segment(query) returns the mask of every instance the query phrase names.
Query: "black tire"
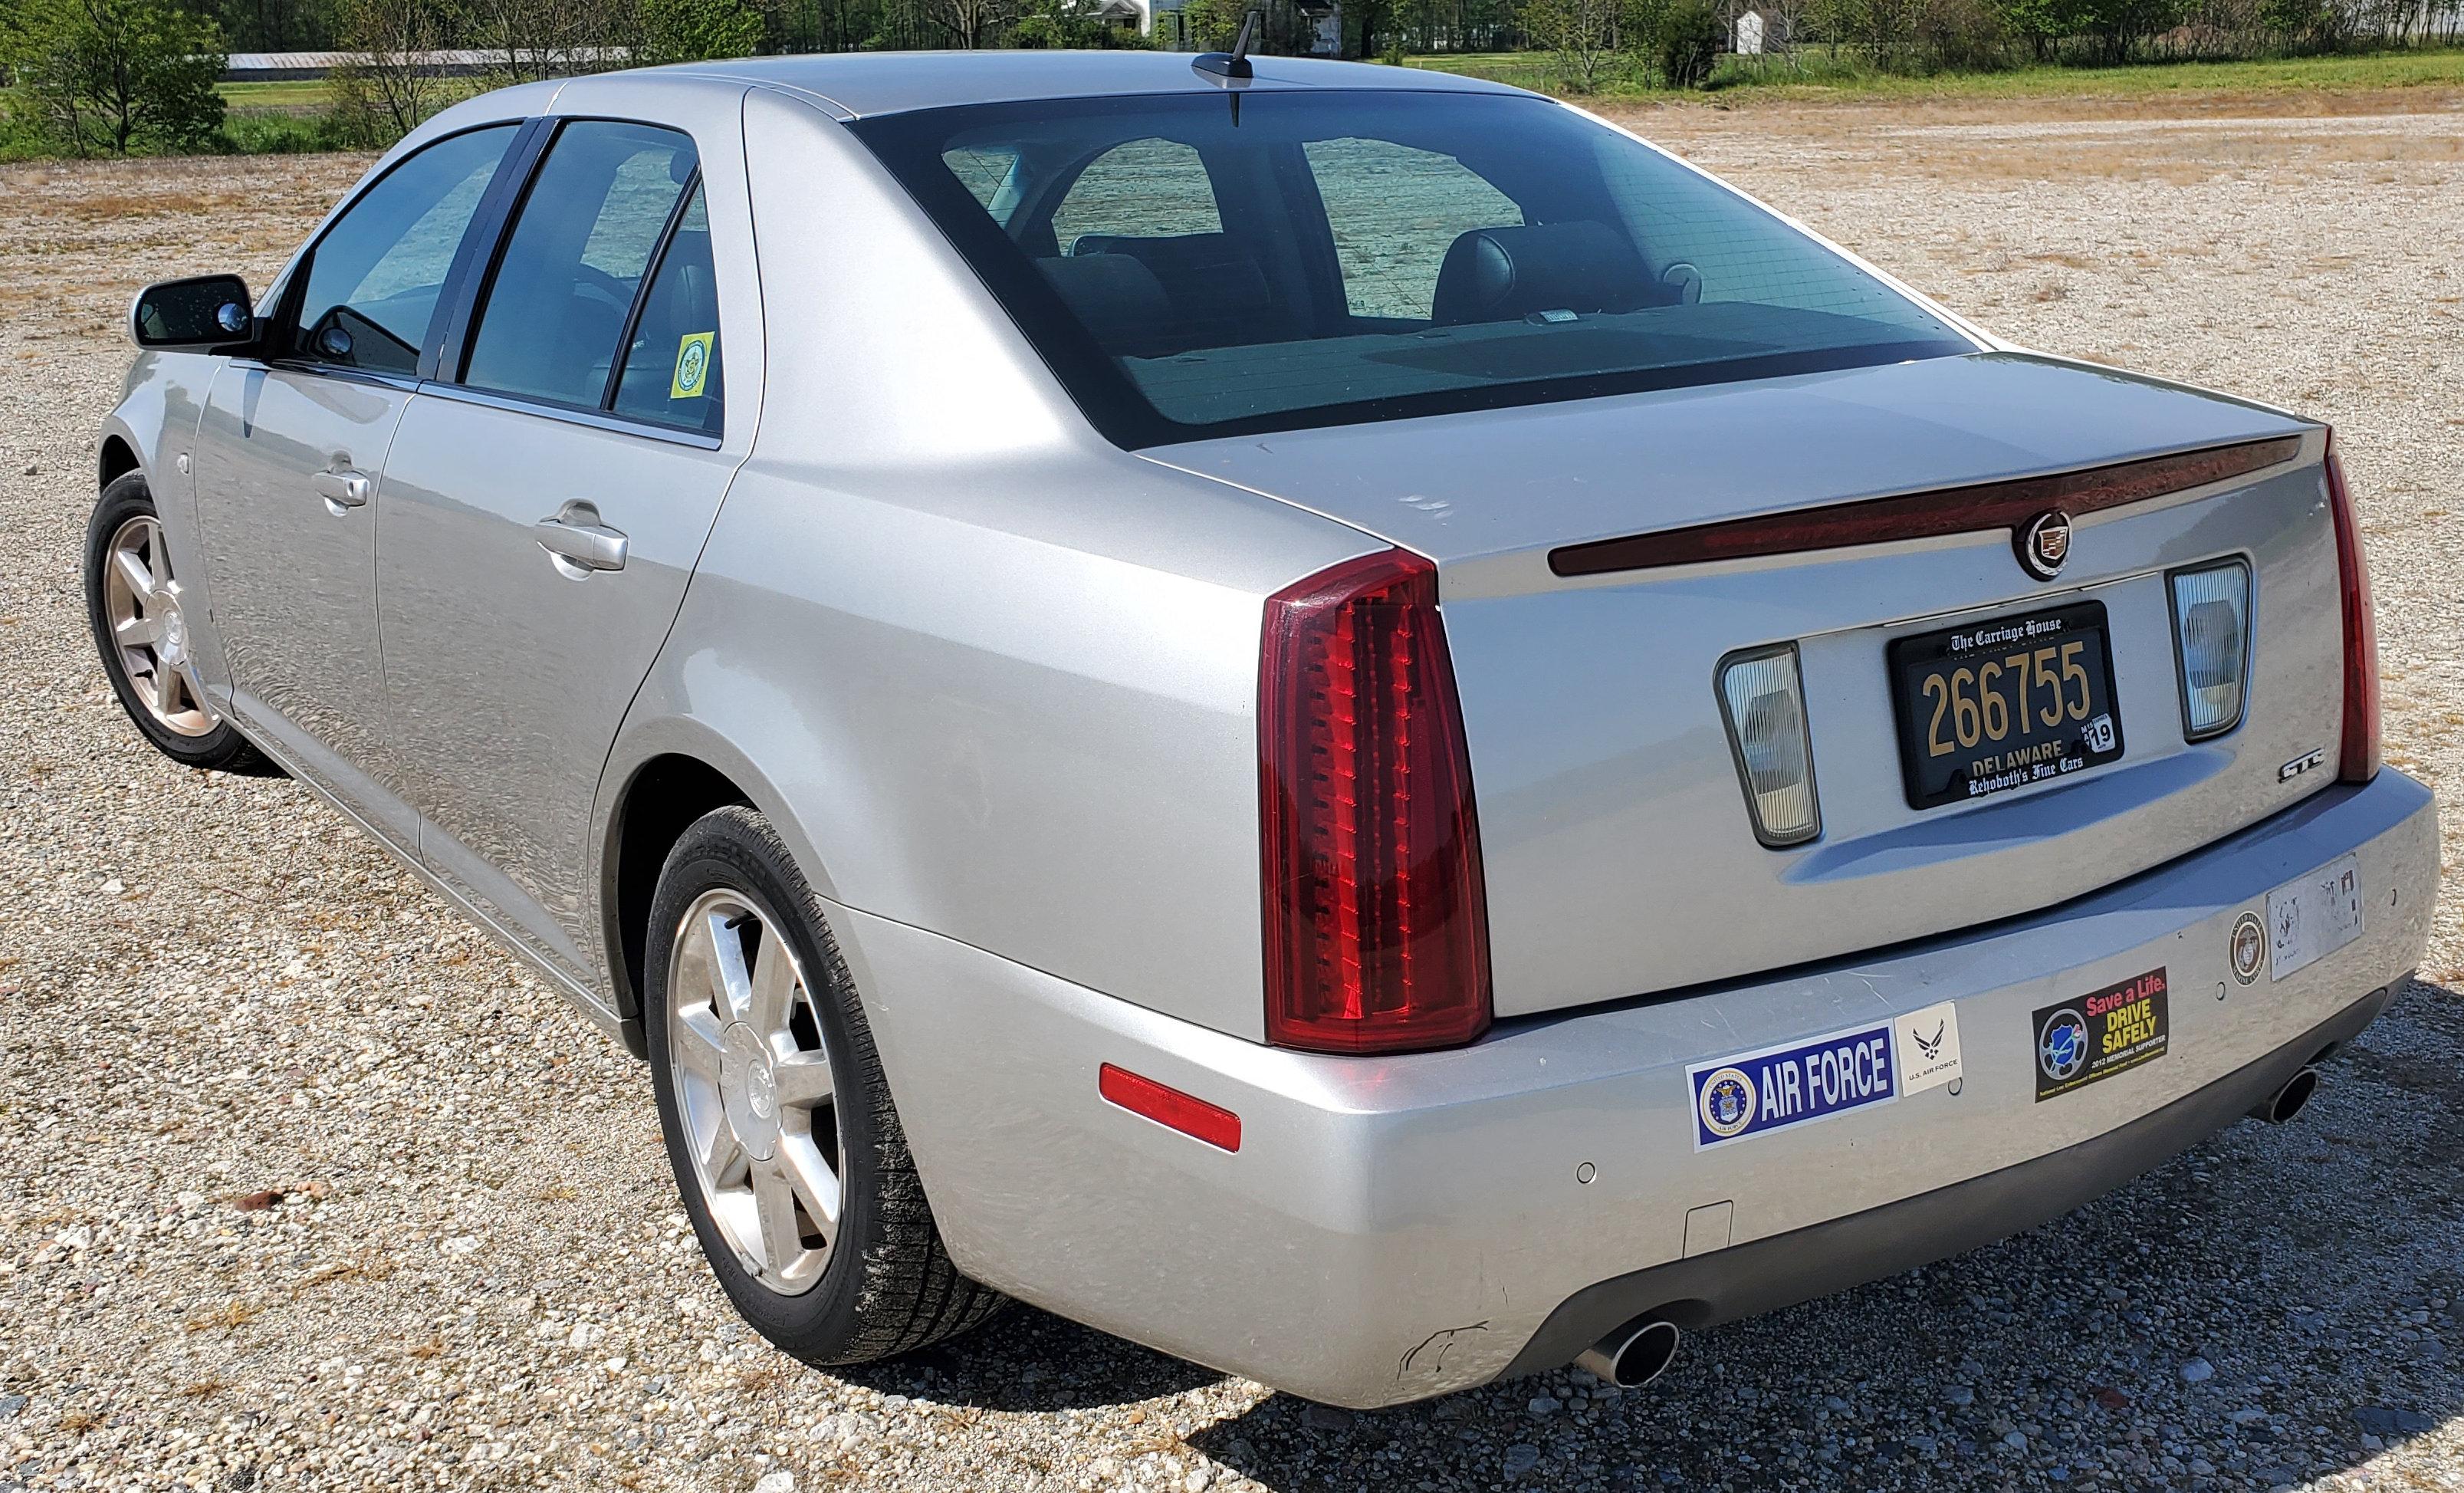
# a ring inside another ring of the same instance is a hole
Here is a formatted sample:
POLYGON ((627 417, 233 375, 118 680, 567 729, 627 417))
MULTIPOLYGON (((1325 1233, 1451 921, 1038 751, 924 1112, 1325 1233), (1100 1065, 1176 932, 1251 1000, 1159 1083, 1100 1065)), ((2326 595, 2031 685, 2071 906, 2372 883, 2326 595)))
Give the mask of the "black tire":
POLYGON ((851 1366, 909 1352, 967 1329, 991 1317, 1007 1299, 961 1275, 948 1257, 909 1152, 860 1000, 812 890, 766 819, 750 807, 731 806, 707 814, 688 828, 663 865, 654 895, 644 973, 644 1024, 654 1088, 671 1168, 702 1250, 725 1293, 750 1325, 782 1350, 815 1367, 851 1366), (804 973, 836 1091, 837 1157, 843 1194, 839 1228, 818 1280, 799 1295, 783 1295, 760 1284, 740 1262, 710 1212, 687 1141, 670 1040, 670 979, 680 925, 697 899, 723 889, 758 908, 766 927, 782 930, 804 973))
POLYGON ((162 754, 187 767, 260 776, 277 775, 279 770, 251 744, 229 720, 215 717, 211 729, 196 736, 182 733, 162 722, 143 703, 114 641, 107 609, 105 577, 112 538, 133 518, 160 518, 143 474, 131 471, 106 485, 90 517, 84 546, 82 572, 91 632, 107 679, 121 705, 142 735, 162 754))

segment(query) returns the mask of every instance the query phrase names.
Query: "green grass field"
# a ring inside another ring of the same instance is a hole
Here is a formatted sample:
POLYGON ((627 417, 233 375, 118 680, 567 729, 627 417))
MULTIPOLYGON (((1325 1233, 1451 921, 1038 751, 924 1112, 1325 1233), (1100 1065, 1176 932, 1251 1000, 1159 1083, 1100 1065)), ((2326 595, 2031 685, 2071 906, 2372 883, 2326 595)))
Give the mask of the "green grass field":
POLYGON ((329 86, 323 78, 261 82, 225 82, 217 85, 217 90, 232 111, 279 110, 285 112, 311 112, 324 107, 330 100, 329 86))
MULTIPOLYGON (((2464 48, 2246 61, 2155 63, 2105 68, 2029 67, 1994 73, 1913 77, 1877 72, 1849 58, 1836 63, 1824 50, 1811 47, 1793 70, 1785 58, 1723 58, 1710 91, 1680 92, 1650 88, 1630 75, 1603 84, 1601 97, 1713 99, 1732 102, 1754 97, 1792 101, 1924 99, 2316 92, 2351 93, 2423 87, 2464 87, 2464 48)), ((1559 77, 1548 53, 1518 53, 1419 55, 1407 58, 1407 65, 1473 76, 1548 92, 1558 92, 1559 77)))

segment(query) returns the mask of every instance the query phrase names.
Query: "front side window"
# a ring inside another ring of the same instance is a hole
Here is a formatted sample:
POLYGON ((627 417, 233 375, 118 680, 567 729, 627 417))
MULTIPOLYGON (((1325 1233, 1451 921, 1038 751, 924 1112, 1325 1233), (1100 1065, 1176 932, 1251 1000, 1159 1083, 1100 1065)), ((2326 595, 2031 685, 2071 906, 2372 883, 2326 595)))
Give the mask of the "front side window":
POLYGON ((526 193, 483 300, 460 381, 472 387, 592 409, 603 407, 643 282, 696 174, 697 159, 690 137, 675 131, 630 122, 582 121, 562 125, 526 193))
POLYGON ((1199 94, 977 105, 879 116, 850 124, 969 260, 1100 430, 1126 447, 1766 377, 1974 352, 1973 341, 1891 287, 1763 209, 1652 149, 1545 99, 1501 94, 1250 90, 1238 97, 1199 94), (980 163, 1001 162, 1001 190, 986 191, 980 163))
POLYGON ((281 336, 287 355, 331 365, 407 375, 414 373, 448 274, 478 206, 518 127, 508 124, 471 131, 436 143, 401 162, 339 216, 309 255, 297 317, 281 336))

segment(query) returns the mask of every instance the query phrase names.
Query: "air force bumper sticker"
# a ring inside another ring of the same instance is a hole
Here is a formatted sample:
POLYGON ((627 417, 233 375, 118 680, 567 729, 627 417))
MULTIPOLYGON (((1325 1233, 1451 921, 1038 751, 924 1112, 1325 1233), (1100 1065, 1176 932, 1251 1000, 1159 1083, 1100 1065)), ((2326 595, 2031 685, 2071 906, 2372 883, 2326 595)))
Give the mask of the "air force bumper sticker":
POLYGON ((1894 1021, 1885 1020, 1815 1039, 1693 1065, 1687 1070, 1694 1109, 1695 1150, 1897 1100, 1902 1090, 1895 1052, 1894 1021))

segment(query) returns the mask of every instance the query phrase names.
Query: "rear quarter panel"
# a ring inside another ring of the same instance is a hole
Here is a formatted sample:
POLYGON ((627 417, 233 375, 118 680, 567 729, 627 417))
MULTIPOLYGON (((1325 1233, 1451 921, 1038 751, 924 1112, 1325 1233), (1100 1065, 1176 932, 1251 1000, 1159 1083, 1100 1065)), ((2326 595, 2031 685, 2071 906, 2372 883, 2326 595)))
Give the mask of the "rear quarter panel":
POLYGON ((745 110, 770 361, 759 435, 725 503, 670 640, 638 698, 605 779, 615 785, 662 750, 688 750, 732 775, 780 824, 819 892, 843 906, 939 933, 1084 985, 1238 1036, 1261 1035, 1255 693, 1263 597, 1304 574, 1379 546, 1353 529, 1223 484, 1155 467, 1105 445, 1087 428, 997 306, 861 146, 816 108, 757 90, 745 110))

